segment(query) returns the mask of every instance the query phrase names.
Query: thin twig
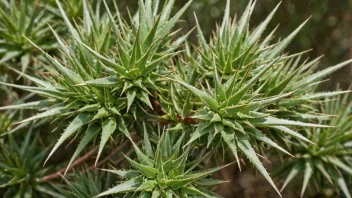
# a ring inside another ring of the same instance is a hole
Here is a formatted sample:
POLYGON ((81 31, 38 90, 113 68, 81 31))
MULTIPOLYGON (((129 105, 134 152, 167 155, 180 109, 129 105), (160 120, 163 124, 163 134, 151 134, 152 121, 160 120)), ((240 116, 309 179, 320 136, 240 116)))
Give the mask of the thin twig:
POLYGON ((162 105, 158 102, 157 98, 153 97, 150 97, 150 101, 153 107, 154 111, 156 111, 159 115, 163 116, 161 115, 165 115, 168 113, 162 109, 162 105))
POLYGON ((127 140, 125 141, 120 145, 113 150, 109 155, 102 160, 98 162, 96 166, 92 165, 94 166, 89 167, 89 171, 90 170, 96 169, 95 168, 100 166, 110 160, 110 158, 114 156, 114 155, 122 150, 122 149, 130 142, 127 140))
MULTIPOLYGON (((125 155, 125 156, 130 157, 130 155, 134 152, 134 148, 131 148, 125 155)), ((119 159, 114 163, 117 165, 123 161, 125 160, 125 158, 121 158, 119 159)))
MULTIPOLYGON (((167 114, 167 112, 166 111, 162 109, 162 106, 157 99, 158 98, 152 97, 150 97, 150 101, 153 107, 154 111, 158 113, 158 114, 162 116, 167 114)), ((180 115, 177 115, 177 118, 179 122, 183 122, 186 125, 197 124, 197 120, 193 118, 188 116, 184 118, 180 115)), ((169 122, 168 120, 167 122, 169 122)))
MULTIPOLYGON (((97 146, 85 155, 78 159, 74 161, 68 169, 67 169, 68 171, 72 169, 78 165, 81 164, 87 160, 91 158, 90 157, 96 153, 98 149, 98 146, 97 146)), ((66 170, 66 168, 64 168, 52 174, 43 177, 39 180, 45 181, 48 181, 58 177, 63 174, 66 170)))

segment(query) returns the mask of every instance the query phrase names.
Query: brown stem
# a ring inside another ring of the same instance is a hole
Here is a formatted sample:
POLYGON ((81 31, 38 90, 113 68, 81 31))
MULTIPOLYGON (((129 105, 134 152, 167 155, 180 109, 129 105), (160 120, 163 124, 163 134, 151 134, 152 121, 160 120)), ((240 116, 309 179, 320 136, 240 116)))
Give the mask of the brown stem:
MULTIPOLYGON (((134 148, 132 148, 124 155, 128 157, 134 152, 134 148)), ((115 163, 116 165, 120 163, 124 160, 125 160, 125 158, 122 158, 118 159, 115 163)))
POLYGON ((167 113, 162 109, 162 105, 158 102, 157 98, 153 97, 150 97, 150 101, 153 107, 154 111, 155 111, 160 115, 166 115, 167 113))
MULTIPOLYGON (((88 168, 88 170, 92 171, 93 170, 98 166, 99 166, 105 163, 110 160, 113 155, 113 153, 111 153, 111 154, 98 163, 97 166, 95 166, 93 165, 88 168)), ((134 148, 133 147, 124 155, 127 156, 129 157, 134 151, 134 148)), ((116 165, 120 163, 124 160, 126 159, 123 157, 119 159, 115 162, 116 165)))
MULTIPOLYGON (((96 153, 99 147, 97 146, 85 155, 73 162, 69 168, 64 168, 56 172, 49 175, 43 177, 38 180, 43 181, 48 181, 56 178, 61 176, 66 170, 68 171, 79 165, 88 160, 89 160, 92 155, 96 153)), ((98 163, 97 166, 99 166, 107 161, 114 155, 125 147, 129 142, 129 140, 126 140, 119 146, 113 150, 111 154, 98 163)), ((130 134, 132 139, 140 139, 140 137, 134 132, 133 132, 130 134)))
MULTIPOLYGON (((78 159, 74 161, 71 165, 67 170, 68 171, 72 169, 78 165, 81 164, 87 160, 91 158, 90 157, 96 153, 98 149, 98 146, 96 146, 89 152, 85 155, 78 159)), ((44 181, 48 181, 61 176, 66 170, 66 168, 64 168, 52 174, 42 177, 40 180, 44 181)))
POLYGON ((100 165, 104 164, 112 158, 110 157, 112 157, 117 153, 121 151, 129 142, 127 139, 126 141, 125 141, 120 145, 113 150, 109 155, 102 160, 97 163, 95 167, 94 165, 90 167, 89 166, 89 170, 93 170, 97 167, 102 166, 100 165))
MULTIPOLYGON (((150 97, 150 101, 153 107, 154 111, 158 113, 158 114, 162 116, 162 115, 166 115, 168 113, 162 109, 162 106, 157 99, 158 98, 152 97, 150 97)), ((179 122, 183 122, 186 125, 197 124, 197 120, 192 118, 188 116, 184 118, 180 115, 177 115, 177 118, 179 122)))

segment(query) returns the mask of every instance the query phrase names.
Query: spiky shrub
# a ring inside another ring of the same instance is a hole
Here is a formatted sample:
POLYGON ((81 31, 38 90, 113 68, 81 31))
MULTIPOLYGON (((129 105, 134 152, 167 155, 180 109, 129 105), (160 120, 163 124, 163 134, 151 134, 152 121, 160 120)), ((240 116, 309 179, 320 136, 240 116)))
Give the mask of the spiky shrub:
MULTIPOLYGON (((35 86, 25 86, 7 83, 1 84, 25 90, 40 95, 43 99, 38 101, 1 107, 0 110, 25 109, 36 109, 40 113, 17 123, 26 123, 34 120, 50 118, 68 125, 48 155, 46 162, 63 143, 73 136, 81 141, 69 161, 66 171, 85 148, 91 148, 97 140, 99 143, 95 165, 99 160, 110 139, 129 139, 132 143, 138 160, 125 157, 134 170, 128 171, 109 170, 128 180, 99 195, 121 193, 116 196, 146 197, 185 197, 189 196, 204 197, 216 197, 216 195, 203 188, 203 184, 219 184, 217 181, 202 179, 223 166, 206 171, 193 173, 187 170, 188 166, 199 169, 191 165, 205 163, 204 159, 196 155, 195 148, 212 149, 213 153, 224 151, 233 155, 240 169, 242 152, 273 187, 280 194, 268 173, 259 159, 258 154, 269 154, 267 145, 292 156, 286 146, 290 148, 295 140, 310 148, 314 148, 315 139, 311 139, 304 131, 330 129, 330 123, 317 121, 331 118, 320 114, 315 104, 322 98, 338 95, 346 92, 315 92, 316 88, 327 75, 352 62, 351 60, 315 73, 317 59, 310 62, 300 62, 301 53, 291 55, 283 53, 286 47, 303 26, 305 22, 286 38, 276 43, 272 43, 274 31, 262 39, 263 33, 278 7, 256 28, 249 32, 249 21, 255 5, 251 0, 239 21, 230 19, 230 1, 228 1, 223 21, 210 40, 206 40, 198 23, 196 27, 200 45, 193 48, 186 42, 188 34, 179 37, 179 31, 172 31, 173 27, 192 1, 188 2, 184 7, 171 16, 173 0, 165 1, 163 8, 159 11, 159 1, 139 0, 138 12, 127 20, 122 17, 115 4, 115 12, 103 1, 107 16, 100 15, 97 8, 95 14, 86 0, 82 1, 83 16, 81 25, 76 25, 63 9, 60 1, 56 0, 58 10, 70 35, 61 35, 51 27, 61 51, 60 59, 55 58, 29 38, 25 38, 48 60, 46 65, 51 75, 36 77, 15 70, 18 74, 34 82, 35 86), (134 135, 143 137, 144 146, 142 150, 133 142, 134 135), (157 123, 165 125, 165 130, 153 132, 157 123)), ((72 183, 65 181, 72 187, 72 183)))
POLYGON ((295 178, 301 175, 304 177, 303 182, 301 196, 303 196, 308 185, 314 187, 314 183, 318 183, 318 190, 333 185, 338 193, 338 188, 342 190, 346 197, 351 197, 348 186, 347 185, 345 179, 350 177, 352 174, 352 170, 349 163, 351 162, 351 147, 352 125, 351 121, 352 117, 351 110, 352 102, 348 102, 348 94, 344 97, 326 98, 321 108, 321 113, 327 115, 334 117, 330 120, 321 120, 320 123, 327 125, 337 126, 333 128, 309 130, 305 129, 303 132, 309 140, 316 143, 316 145, 307 145, 306 143, 299 141, 295 141, 290 144, 291 150, 295 153, 295 157, 287 160, 281 173, 282 174, 286 173, 287 177, 282 188, 283 189, 295 178))

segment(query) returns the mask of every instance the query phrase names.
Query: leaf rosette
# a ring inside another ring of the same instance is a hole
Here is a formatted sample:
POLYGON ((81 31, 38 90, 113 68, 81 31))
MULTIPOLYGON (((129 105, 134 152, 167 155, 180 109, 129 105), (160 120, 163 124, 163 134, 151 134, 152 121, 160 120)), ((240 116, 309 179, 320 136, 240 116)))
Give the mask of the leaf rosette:
POLYGON ((171 138, 169 132, 164 132, 155 149, 152 145, 145 130, 144 137, 144 152, 135 144, 133 143, 138 160, 133 160, 126 156, 126 158, 134 169, 132 170, 105 170, 118 175, 126 179, 127 180, 110 189, 98 195, 97 197, 118 193, 126 196, 147 197, 183 197, 221 197, 206 189, 210 186, 222 183, 224 181, 210 179, 206 178, 211 174, 227 166, 225 165, 210 169, 201 171, 193 171, 204 159, 204 157, 189 162, 188 158, 191 147, 189 147, 182 149, 182 144, 184 140, 183 134, 179 139, 171 138))

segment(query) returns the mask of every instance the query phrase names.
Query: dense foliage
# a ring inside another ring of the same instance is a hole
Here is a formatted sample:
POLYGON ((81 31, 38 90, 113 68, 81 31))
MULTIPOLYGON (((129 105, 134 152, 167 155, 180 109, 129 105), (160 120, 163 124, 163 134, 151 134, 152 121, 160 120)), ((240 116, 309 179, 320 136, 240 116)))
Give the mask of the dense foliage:
POLYGON ((7 197, 99 197, 103 196, 124 197, 217 197, 216 186, 226 182, 212 178, 214 173, 235 163, 239 170, 254 167, 281 197, 277 186, 282 185, 271 178, 261 158, 281 158, 282 167, 276 176, 289 175, 283 182, 283 189, 300 174, 304 177, 301 197, 310 185, 312 194, 329 185, 338 193, 351 198, 348 182, 352 175, 351 146, 352 136, 351 103, 348 103, 348 91, 321 92, 318 87, 325 83, 325 77, 351 63, 349 60, 319 71, 318 66, 320 58, 309 60, 301 60, 307 51, 291 54, 285 53, 285 49, 304 26, 308 20, 304 22, 285 38, 275 39, 276 28, 270 30, 269 25, 280 5, 279 3, 258 26, 252 29, 249 23, 257 2, 251 0, 241 16, 230 18, 230 0, 227 1, 223 19, 208 40, 195 14, 196 27, 184 34, 174 28, 191 4, 192 0, 173 12, 174 0, 167 0, 161 4, 158 0, 139 0, 136 13, 123 14, 116 2, 97 1, 27 1, 3 0, 0 5, 0 42, 4 44, 0 49, 0 71, 4 71, 0 83, 4 92, 13 93, 21 99, 11 104, 0 107, 0 139, 2 150, 0 154, 0 195, 7 197), (198 41, 194 44, 188 41, 191 32, 196 32, 198 41), (64 143, 69 148, 62 148, 64 143))

